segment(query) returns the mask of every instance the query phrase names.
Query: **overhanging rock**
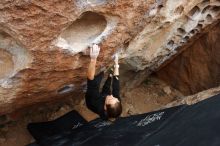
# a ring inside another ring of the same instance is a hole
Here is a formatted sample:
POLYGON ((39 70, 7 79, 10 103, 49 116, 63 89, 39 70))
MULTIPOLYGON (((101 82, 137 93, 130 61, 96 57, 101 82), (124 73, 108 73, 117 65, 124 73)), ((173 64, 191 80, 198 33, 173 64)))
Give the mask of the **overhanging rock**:
POLYGON ((1 60, 4 64, 3 71, 0 71, 0 114, 8 113, 23 107, 43 102, 51 101, 74 95, 83 90, 83 86, 86 79, 86 72, 89 59, 87 52, 87 47, 93 43, 99 43, 102 49, 98 61, 98 66, 110 66, 111 57, 116 51, 120 52, 121 62, 132 70, 146 70, 150 72, 155 70, 168 59, 180 51, 182 47, 186 45, 196 37, 203 33, 204 29, 211 24, 216 23, 219 19, 219 8, 220 4, 219 0, 182 0, 175 1, 171 0, 112 0, 73 0, 67 1, 59 0, 55 2, 51 0, 41 1, 14 1, 2 0, 0 3, 0 27, 1 31, 0 36, 4 38, 0 40, 1 60), (10 48, 4 47, 5 42, 4 33, 14 42, 10 48))

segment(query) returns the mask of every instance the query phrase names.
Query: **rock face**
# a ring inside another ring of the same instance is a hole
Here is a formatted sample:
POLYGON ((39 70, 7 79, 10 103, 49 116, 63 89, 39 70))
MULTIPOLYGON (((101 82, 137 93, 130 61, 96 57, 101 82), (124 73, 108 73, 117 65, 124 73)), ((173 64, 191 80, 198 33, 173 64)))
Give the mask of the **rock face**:
POLYGON ((216 95, 220 94, 220 87, 215 87, 217 88, 211 88, 207 90, 205 90, 196 94, 188 96, 185 97, 185 98, 177 100, 166 105, 161 108, 157 109, 160 110, 158 109, 163 109, 172 107, 184 104, 186 104, 190 105, 195 104, 199 102, 209 98, 216 95))
POLYGON ((19 108, 41 102, 50 101, 73 95, 77 97, 77 93, 82 91, 85 84, 87 66, 89 59, 87 49, 92 43, 98 43, 101 47, 101 53, 99 57, 98 66, 102 65, 106 66, 110 65, 111 57, 115 52, 121 52, 121 62, 129 69, 138 71, 143 70, 150 72, 155 70, 168 59, 181 50, 181 48, 201 32, 209 25, 214 23, 219 20, 220 6, 219 0, 182 0, 177 1, 169 0, 141 0, 137 1, 131 0, 48 0, 43 1, 33 0, 20 1, 18 0, 1 0, 0 5, 0 70, 0 114, 11 112, 19 108))
POLYGON ((220 50, 219 52, 220 46, 220 23, 216 24, 211 30, 197 40, 187 49, 177 57, 173 61, 157 72, 158 76, 174 87, 179 90, 186 95, 194 94, 201 91, 206 90, 210 88, 216 87, 220 85, 220 50))

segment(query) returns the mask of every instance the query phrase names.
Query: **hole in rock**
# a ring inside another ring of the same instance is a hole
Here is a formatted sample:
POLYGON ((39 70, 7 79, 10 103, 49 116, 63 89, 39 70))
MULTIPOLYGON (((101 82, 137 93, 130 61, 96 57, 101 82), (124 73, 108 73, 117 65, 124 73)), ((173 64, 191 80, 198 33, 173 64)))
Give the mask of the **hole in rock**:
POLYGON ((208 6, 203 9, 202 12, 203 13, 207 12, 211 7, 209 4, 208 6))
POLYGON ((164 7, 163 5, 158 5, 159 10, 160 9, 164 7))
POLYGON ((196 30, 194 29, 190 31, 190 34, 193 35, 196 33, 196 30))
POLYGON ((212 21, 213 18, 212 17, 209 13, 206 17, 207 22, 208 21, 212 21))
POLYGON ((189 12, 189 16, 194 17, 200 13, 200 8, 197 6, 196 6, 189 12))
POLYGON ((168 47, 173 47, 174 43, 173 39, 172 41, 171 39, 167 44, 168 47))
POLYGON ((0 31, 0 79, 3 79, 11 77, 21 70, 28 67, 29 63, 33 60, 32 59, 28 51, 20 45, 8 34, 2 31, 0 31))
POLYGON ((93 43, 98 43, 96 42, 95 42, 98 36, 100 36, 105 29, 107 25, 107 22, 104 16, 98 14, 93 12, 84 12, 81 17, 77 20, 65 30, 61 33, 60 38, 57 45, 60 47, 67 49, 73 52, 80 52, 85 49, 90 45, 93 43))
POLYGON ((188 41, 190 39, 189 36, 185 36, 184 39, 186 41, 188 41))
POLYGON ((218 13, 220 12, 220 6, 214 6, 211 10, 213 11, 211 12, 218 13))
POLYGON ((204 20, 199 20, 199 23, 204 23, 206 21, 204 20))
POLYGON ((192 30, 195 32, 195 34, 199 33, 199 30, 195 28, 195 29, 192 30))
POLYGON ((66 85, 62 87, 57 91, 59 94, 63 94, 68 93, 74 90, 75 89, 74 86, 75 88, 74 84, 69 84, 71 85, 66 85))
POLYGON ((179 34, 184 35, 186 33, 184 29, 182 28, 178 28, 177 30, 179 34))
POLYGON ((174 13, 178 14, 182 14, 184 10, 184 7, 183 6, 179 6, 175 9, 174 13))
POLYGON ((131 42, 127 41, 125 42, 124 43, 124 48, 128 48, 128 47, 130 43, 131 42))
POLYGON ((164 23, 162 27, 164 28, 169 26, 171 23, 172 22, 168 21, 164 23))
POLYGON ((201 30, 203 28, 203 24, 199 24, 195 27, 199 30, 201 30))

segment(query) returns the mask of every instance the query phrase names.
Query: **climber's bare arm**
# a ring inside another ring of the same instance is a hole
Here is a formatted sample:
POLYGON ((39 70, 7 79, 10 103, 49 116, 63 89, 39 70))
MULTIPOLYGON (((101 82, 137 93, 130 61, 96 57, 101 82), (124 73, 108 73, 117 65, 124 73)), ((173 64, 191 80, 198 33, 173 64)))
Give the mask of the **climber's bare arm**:
POLYGON ((100 48, 98 45, 94 44, 90 49, 90 59, 91 57, 90 61, 87 74, 87 78, 90 80, 93 80, 95 75, 96 66, 97 58, 99 54, 100 48))
POLYGON ((119 99, 120 101, 120 89, 119 74, 119 69, 118 58, 118 54, 115 54, 114 59, 114 64, 115 62, 114 67, 114 75, 112 85, 112 92, 113 96, 119 99))
POLYGON ((87 77, 89 80, 93 80, 95 75, 95 72, 96 68, 95 70, 96 66, 96 59, 91 59, 89 65, 87 75, 87 77))
POLYGON ((114 63, 115 61, 114 70, 114 76, 119 76, 119 69, 118 58, 118 54, 115 54, 115 56, 114 63))

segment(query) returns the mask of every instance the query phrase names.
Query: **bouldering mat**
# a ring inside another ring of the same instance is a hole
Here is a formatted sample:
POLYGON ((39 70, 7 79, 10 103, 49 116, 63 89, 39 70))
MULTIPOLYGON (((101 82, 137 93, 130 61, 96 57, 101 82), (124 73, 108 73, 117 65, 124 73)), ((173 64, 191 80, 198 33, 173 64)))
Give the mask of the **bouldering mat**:
MULTIPOLYGON (((87 123, 85 123, 81 126, 72 126, 73 128, 67 128, 63 130, 57 130, 62 131, 52 135, 47 135, 39 137, 35 141, 41 146, 208 146, 220 146, 220 95, 216 95, 198 103, 190 106, 186 105, 183 105, 149 113, 119 118, 114 122, 104 121, 99 118, 87 123)), ((38 129, 38 134, 43 133, 43 130, 38 129)))
POLYGON ((76 111, 74 110, 57 119, 52 121, 36 123, 29 123, 27 127, 32 136, 39 142, 44 139, 51 136, 58 134, 65 133, 73 129, 75 129, 87 123, 87 121, 76 111))
POLYGON ((105 129, 101 132, 101 134, 91 139, 84 143, 82 144, 87 146, 91 145, 106 146, 110 146, 114 145, 119 146, 131 145, 132 146, 137 143, 143 138, 151 135, 156 132, 165 125, 166 125, 166 122, 170 119, 176 114, 182 111, 186 106, 184 105, 185 106, 180 106, 158 111, 145 114, 137 115, 118 119, 116 122, 105 129))
MULTIPOLYGON (((134 144, 140 141, 143 137, 143 135, 150 135, 155 132, 163 126, 169 118, 171 118, 186 107, 186 105, 181 105, 183 106, 174 107, 167 109, 154 112, 127 117, 118 119, 113 123, 109 121, 105 121, 99 118, 92 121, 79 127, 72 129, 71 128, 67 130, 61 130, 64 132, 57 133, 57 131, 55 135, 53 131, 45 136, 43 128, 39 129, 38 130, 38 126, 32 124, 32 130, 34 126, 34 128, 38 134, 38 138, 36 139, 38 144, 48 146, 48 145, 53 146, 66 146, 71 145, 69 146, 82 145, 108 145, 113 143, 117 145, 123 145, 128 143, 130 144, 134 144), (39 134, 42 133, 42 135, 39 134)), ((56 121, 50 121, 56 125, 56 121)), ((47 125, 51 122, 48 122, 47 125)), ((53 128, 56 126, 52 126, 53 128)), ((33 134, 33 129, 32 132, 33 134)), ((36 138, 36 133, 35 136, 36 138)))
POLYGON ((201 146, 220 146, 220 95, 216 95, 216 96, 210 98, 193 105, 187 107, 184 111, 179 113, 158 132, 153 135, 154 136, 148 137, 147 137, 137 144, 135 145, 146 146, 201 146))

